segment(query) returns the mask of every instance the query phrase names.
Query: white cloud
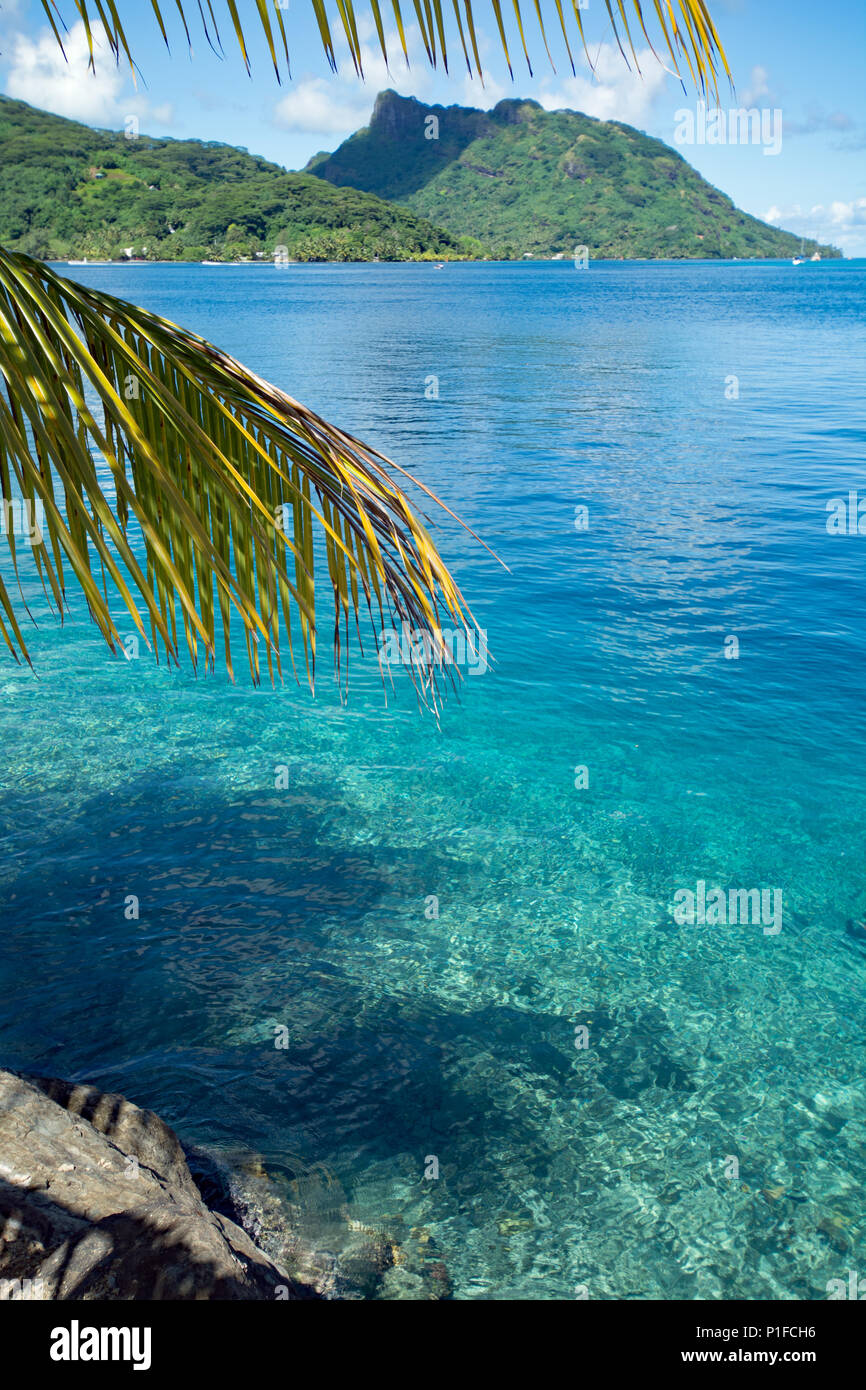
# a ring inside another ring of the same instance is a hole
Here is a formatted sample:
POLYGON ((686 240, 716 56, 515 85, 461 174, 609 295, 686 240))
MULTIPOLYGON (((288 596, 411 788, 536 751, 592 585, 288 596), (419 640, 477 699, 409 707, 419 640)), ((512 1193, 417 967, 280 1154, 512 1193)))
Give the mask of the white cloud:
MULTIPOLYGON (((346 137, 367 123, 377 94, 387 88, 424 100, 431 90, 433 79, 423 55, 419 56, 420 35, 413 25, 405 30, 412 68, 407 69, 401 55, 390 72, 380 50, 371 19, 367 18, 358 24, 364 80, 356 75, 345 45, 338 53, 340 66, 337 74, 326 78, 308 76, 299 81, 273 108, 273 118, 276 124, 293 132, 316 133, 346 137)), ((387 50, 393 54, 401 53, 398 34, 386 33, 387 50)))
POLYGON ((93 124, 109 126, 122 124, 128 116, 135 115, 141 122, 149 121, 164 125, 172 123, 172 108, 167 104, 152 108, 146 98, 132 89, 129 72, 115 62, 101 26, 93 26, 96 55, 95 72, 88 70, 89 52, 84 24, 78 21, 64 37, 65 59, 52 32, 45 28, 36 39, 21 33, 13 35, 10 45, 10 68, 6 81, 6 94, 63 116, 93 124))
POLYGON ((861 197, 850 202, 838 201, 831 202, 829 211, 832 224, 846 230, 866 226, 866 197, 861 197))
POLYGON ((738 104, 743 107, 748 108, 758 104, 762 98, 771 96, 768 80, 768 72, 764 67, 757 65, 752 68, 750 76, 750 85, 742 94, 738 104))
POLYGON ((809 107, 804 117, 785 119, 785 133, 790 136, 797 135, 809 136, 818 133, 827 133, 841 137, 834 146, 838 149, 853 149, 862 148, 861 125, 848 113, 838 109, 828 113, 822 109, 809 107))
POLYGON ((367 123, 376 93, 358 80, 356 92, 336 78, 306 78, 300 82, 276 104, 273 115, 276 124, 294 131, 341 135, 347 135, 367 123))
POLYGON ((666 85, 667 71, 648 48, 638 52, 638 72, 633 61, 628 68, 615 44, 601 43, 591 69, 587 56, 583 54, 583 62, 588 72, 564 78, 555 89, 550 86, 551 79, 543 78, 539 100, 546 110, 569 108, 600 119, 620 121, 632 125, 643 125, 666 85))
POLYGON ((467 105, 485 110, 489 110, 505 97, 516 95, 513 91, 508 90, 489 75, 485 73, 484 84, 475 76, 470 77, 466 72, 463 79, 463 100, 467 105))
POLYGON ((834 200, 827 204, 815 204, 805 211, 800 204, 793 204, 783 208, 773 205, 764 215, 764 220, 799 234, 804 237, 835 245, 841 248, 846 255, 863 255, 866 250, 866 196, 847 200, 834 200))

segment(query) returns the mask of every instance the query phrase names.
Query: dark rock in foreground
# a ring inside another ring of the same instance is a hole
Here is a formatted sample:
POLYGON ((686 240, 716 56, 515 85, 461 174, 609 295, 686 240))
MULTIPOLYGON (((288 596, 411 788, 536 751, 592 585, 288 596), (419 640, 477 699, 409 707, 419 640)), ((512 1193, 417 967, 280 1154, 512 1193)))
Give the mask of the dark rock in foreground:
POLYGON ((245 1300, 317 1298, 317 1292, 292 1278, 259 1249, 238 1225, 205 1205, 175 1133, 157 1116, 118 1096, 90 1087, 0 1070, 0 1297, 75 1300, 245 1300))

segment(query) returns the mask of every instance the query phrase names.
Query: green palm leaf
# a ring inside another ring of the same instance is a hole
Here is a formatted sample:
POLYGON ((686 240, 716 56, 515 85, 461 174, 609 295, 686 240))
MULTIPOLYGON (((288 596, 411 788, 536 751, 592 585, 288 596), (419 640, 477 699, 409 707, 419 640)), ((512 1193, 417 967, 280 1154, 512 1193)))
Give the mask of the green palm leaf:
MULTIPOLYGON (((0 251, 0 386, 0 489, 5 509, 20 501, 43 514, 46 535, 30 541, 47 596, 63 616, 68 572, 83 588, 93 617, 113 651, 120 643, 108 589, 122 600, 142 636, 177 660, 182 632, 194 666, 213 663, 221 629, 228 672, 232 672, 232 624, 242 632, 252 677, 281 675, 286 657, 294 665, 292 636, 298 637, 311 684, 316 664, 317 570, 326 574, 334 602, 336 665, 341 672, 350 619, 358 629, 363 608, 379 629, 388 621, 435 635, 446 617, 464 626, 472 617, 427 532, 394 476, 395 466, 197 336, 122 300, 72 283, 30 257, 0 251)), ((0 580, 0 632, 11 652, 29 659, 19 620, 20 602, 0 580)), ((436 665, 414 673, 426 693, 435 689, 436 665)), ((12 527, 7 527, 16 577, 19 566, 12 527)))
MULTIPOLYGON (((34 260, 0 251, 0 497, 4 510, 23 505, 44 514, 47 544, 31 535, 31 550, 48 599, 63 616, 68 572, 84 591, 94 620, 113 650, 121 643, 108 594, 119 595, 143 636, 178 660, 181 628, 193 663, 214 664, 218 632, 223 634, 227 667, 232 673, 232 618, 241 625, 253 680, 282 673, 285 653, 294 666, 293 635, 299 633, 310 682, 316 669, 317 547, 322 548, 334 602, 336 667, 339 675, 351 617, 358 629, 362 606, 381 627, 387 617, 431 637, 448 670, 448 655, 441 645, 441 616, 466 624, 472 615, 386 458, 324 421, 201 338, 122 300, 77 286, 34 260)), ((655 21, 676 72, 681 59, 702 90, 716 86, 719 64, 731 75, 705 0, 653 0, 655 21)), ((412 0, 429 63, 448 65, 447 43, 455 25, 468 70, 482 73, 472 0, 428 0, 412 0)), ((105 31, 113 57, 136 67, 116 0, 73 0, 95 65, 94 26, 105 31)), ((256 0, 253 22, 262 30, 277 78, 290 63, 282 5, 256 0)), ((12 654, 30 660, 18 617, 24 602, 19 580, 17 602, 0 578, 0 634, 12 654)), ((609 21, 624 58, 637 56, 624 0, 604 0, 609 21)), ((354 0, 337 0, 339 19, 355 69, 364 72, 354 0)), ((196 0, 206 42, 220 52, 219 0, 196 0)), ((310 0, 326 56, 336 66, 334 42, 323 0, 310 0)), ((236 0, 223 0, 226 15, 249 71, 247 40, 236 0)), ((58 43, 67 27, 58 0, 41 0, 58 43)), ((386 61, 392 59, 379 0, 370 0, 377 36, 386 61)), ((490 0, 505 59, 511 68, 505 8, 490 0)), ((409 61, 400 0, 390 0, 401 53, 409 61)), ((519 0, 512 0, 513 19, 528 64, 530 56, 519 0)), ((566 3, 556 0, 557 17, 572 67, 566 3)), ((153 16, 166 45, 170 41, 161 3, 151 0, 153 16)), ((644 40, 653 45, 640 0, 631 4, 644 40)), ((411 674, 435 692, 436 663, 411 674)), ((191 5, 174 0, 188 45, 191 5)), ((570 0, 577 31, 586 51, 580 4, 570 0)), ((5 527, 17 579, 18 563, 14 526, 5 527)), ((539 0, 533 0, 542 43, 550 55, 539 0)))
MULTIPOLYGON (((658 41, 662 42, 679 77, 681 62, 703 92, 717 90, 720 65, 730 80, 730 69, 705 0, 651 0, 658 41)), ((448 42, 457 34, 470 75, 474 70, 466 41, 468 35, 477 74, 483 76, 476 31, 476 17, 470 0, 459 0, 423 0, 414 0, 414 9, 428 63, 435 68, 439 61, 448 69, 448 42)), ((85 24, 92 64, 94 60, 93 25, 103 24, 114 57, 132 60, 126 34, 115 0, 74 0, 74 9, 85 24)), ((263 31, 277 79, 289 71, 289 50, 282 9, 271 0, 256 0, 255 14, 246 27, 258 24, 263 31), (280 42, 275 37, 272 16, 276 16, 280 42)), ((626 10, 630 8, 645 40, 655 52, 643 9, 650 9, 650 0, 604 0, 608 20, 616 42, 627 62, 626 48, 634 62, 638 61, 626 10)), ((208 0, 209 23, 199 0, 196 5, 207 41, 219 50, 222 44, 215 5, 234 34, 248 71, 250 67, 246 32, 235 0, 208 0)), ((336 0, 339 20, 356 72, 363 74, 362 48, 357 17, 363 7, 350 0, 336 0)), ((323 0, 310 0, 325 53, 332 68, 336 68, 334 41, 323 0)), ((506 60, 511 71, 506 21, 501 0, 490 0, 489 7, 506 60)), ((380 48, 387 62, 397 55, 389 49, 379 0, 370 0, 369 10, 374 21, 380 48)), ((511 0, 512 21, 531 73, 531 63, 520 0, 511 0)), ((401 0, 392 0, 390 5, 402 56, 408 60, 401 0)), ((66 28, 58 0, 41 0, 57 37, 59 25, 66 28)), ((561 0, 556 0, 557 18, 572 67, 569 26, 561 0)), ((589 57, 579 0, 571 0, 570 6, 581 43, 589 57)), ((154 17, 164 41, 169 44, 161 0, 150 0, 154 17)), ((532 1, 543 47, 550 57, 539 0, 532 1)), ((190 37, 186 10, 193 11, 193 4, 175 0, 188 43, 190 37)))

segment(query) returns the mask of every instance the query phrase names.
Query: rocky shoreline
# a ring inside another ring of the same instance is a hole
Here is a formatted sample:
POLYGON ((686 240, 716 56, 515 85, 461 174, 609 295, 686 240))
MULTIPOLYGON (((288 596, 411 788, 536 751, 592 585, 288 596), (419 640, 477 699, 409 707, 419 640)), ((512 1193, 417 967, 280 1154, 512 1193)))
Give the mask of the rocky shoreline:
POLYGON ((316 1292, 296 1282, 263 1253, 240 1226, 205 1205, 177 1136, 156 1114, 94 1087, 2 1070, 0 1086, 0 1296, 46 1300, 264 1299, 317 1297, 316 1292))
POLYGON ((451 1296, 447 1270, 427 1232, 413 1232, 405 1244, 351 1219, 342 1187, 325 1169, 310 1169, 287 1186, 278 1184, 254 1154, 224 1155, 184 1146, 172 1129, 155 1113, 93 1086, 0 1069, 0 1300, 333 1300, 381 1298, 436 1300, 451 1296), (302 1215, 311 1208, 316 1212, 314 1232, 302 1215))

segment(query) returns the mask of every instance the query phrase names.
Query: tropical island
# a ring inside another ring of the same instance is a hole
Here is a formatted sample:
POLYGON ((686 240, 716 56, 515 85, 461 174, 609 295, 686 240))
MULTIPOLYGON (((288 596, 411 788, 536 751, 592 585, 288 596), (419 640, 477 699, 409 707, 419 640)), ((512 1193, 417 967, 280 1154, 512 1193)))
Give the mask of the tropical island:
POLYGON ((45 260, 92 259, 139 259, 168 261, 235 260, 273 257, 275 246, 285 247, 289 259, 303 261, 442 260, 482 253, 481 245, 463 241, 415 214, 371 194, 336 187, 307 173, 292 173, 245 150, 216 142, 160 139, 92 128, 7 98, 0 98, 0 244, 45 260))
POLYGON ((704 180, 674 148, 623 123, 602 121, 571 111, 547 112, 534 101, 503 100, 490 112, 457 106, 431 107, 387 90, 377 97, 371 121, 333 152, 315 155, 304 172, 292 172, 233 145, 100 130, 0 97, 0 243, 44 260, 264 261, 276 252, 293 261, 399 261, 546 258, 569 258, 580 244, 596 259, 766 259, 807 255, 838 258, 840 251, 771 226, 737 209, 731 199, 704 180))
POLYGON ((840 256, 838 250, 781 230, 738 210, 731 199, 704 179, 675 148, 624 123, 597 119, 571 110, 547 111, 534 100, 503 99, 490 111, 458 106, 429 106, 387 90, 378 95, 369 126, 352 135, 332 154, 314 156, 306 169, 337 185, 375 193, 459 235, 471 235, 488 246, 496 259, 569 257, 583 244, 594 259, 770 259, 819 252, 822 258, 840 256))

